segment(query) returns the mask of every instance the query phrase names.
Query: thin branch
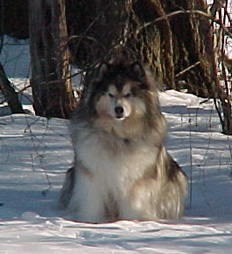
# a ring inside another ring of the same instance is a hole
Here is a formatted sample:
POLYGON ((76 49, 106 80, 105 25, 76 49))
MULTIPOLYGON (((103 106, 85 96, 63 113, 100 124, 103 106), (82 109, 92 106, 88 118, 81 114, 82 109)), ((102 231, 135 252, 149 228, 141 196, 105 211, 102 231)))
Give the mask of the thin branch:
MULTIPOLYGON (((214 102, 215 108, 218 114, 220 122, 221 125, 223 130, 222 130, 224 134, 225 127, 226 129, 225 120, 225 116, 223 119, 222 114, 222 109, 221 111, 218 105, 217 100, 217 99, 214 98, 214 102)), ((221 103, 223 102, 221 98, 221 101, 220 99, 221 103)))
POLYGON ((192 142, 192 124, 190 110, 189 113, 189 153, 190 159, 189 157, 190 161, 190 187, 189 198, 190 196, 189 205, 190 210, 192 206, 193 192, 193 158, 192 153, 193 155, 192 142))
POLYGON ((151 25, 153 25, 158 22, 162 21, 166 19, 172 18, 174 16, 182 14, 190 14, 188 15, 194 14, 202 16, 210 20, 211 20, 221 26, 225 32, 226 32, 228 36, 232 38, 232 34, 228 28, 219 20, 214 18, 212 15, 207 13, 203 11, 197 10, 179 10, 162 16, 157 18, 150 22, 148 22, 143 25, 139 28, 137 29, 136 34, 140 33, 141 31, 142 30, 146 28, 151 25))
POLYGON ((181 71, 175 75, 176 78, 182 75, 186 72, 200 64, 200 61, 197 61, 196 63, 192 65, 181 71))

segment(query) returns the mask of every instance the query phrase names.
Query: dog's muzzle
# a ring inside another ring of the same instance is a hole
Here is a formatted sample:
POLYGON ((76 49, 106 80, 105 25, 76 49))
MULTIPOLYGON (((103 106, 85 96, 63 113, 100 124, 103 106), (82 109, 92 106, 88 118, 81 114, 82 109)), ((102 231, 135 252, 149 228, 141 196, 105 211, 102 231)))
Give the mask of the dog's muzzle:
POLYGON ((114 110, 115 112, 116 118, 120 120, 122 120, 123 119, 125 115, 124 114, 125 112, 123 107, 121 106, 116 106, 114 110))

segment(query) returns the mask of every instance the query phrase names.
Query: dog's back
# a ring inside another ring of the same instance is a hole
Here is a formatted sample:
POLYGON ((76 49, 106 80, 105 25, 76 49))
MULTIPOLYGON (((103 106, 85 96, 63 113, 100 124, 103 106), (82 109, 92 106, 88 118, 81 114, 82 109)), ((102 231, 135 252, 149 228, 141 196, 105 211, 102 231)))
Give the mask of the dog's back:
POLYGON ((70 129, 74 148, 74 167, 69 170, 61 192, 60 203, 62 207, 67 207, 69 212, 73 214, 77 220, 91 222, 101 222, 119 219, 127 219, 150 220, 176 218, 182 215, 187 191, 187 181, 185 175, 177 164, 167 153, 163 145, 166 127, 164 118, 160 111, 155 83, 148 72, 138 63, 129 64, 125 63, 104 63, 98 69, 93 80, 89 80, 86 90, 72 120, 70 129))

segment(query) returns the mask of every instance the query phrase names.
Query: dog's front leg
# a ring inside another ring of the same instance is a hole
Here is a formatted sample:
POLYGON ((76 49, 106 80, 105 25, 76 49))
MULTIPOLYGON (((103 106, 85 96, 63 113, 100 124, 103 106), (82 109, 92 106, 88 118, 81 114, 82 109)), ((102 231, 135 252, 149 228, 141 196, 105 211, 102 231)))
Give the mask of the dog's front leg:
POLYGON ((99 184, 95 181, 94 176, 88 175, 85 169, 78 168, 78 172, 75 178, 75 185, 69 205, 68 209, 69 209, 77 221, 81 221, 95 223, 104 222, 105 218, 104 209, 104 202, 102 193, 101 193, 99 184))

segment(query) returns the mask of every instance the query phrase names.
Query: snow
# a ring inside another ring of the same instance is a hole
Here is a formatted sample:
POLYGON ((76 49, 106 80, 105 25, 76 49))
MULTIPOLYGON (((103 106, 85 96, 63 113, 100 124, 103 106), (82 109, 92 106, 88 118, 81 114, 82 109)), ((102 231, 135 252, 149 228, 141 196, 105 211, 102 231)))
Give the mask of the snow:
MULTIPOLYGON (((176 159, 188 176, 189 180, 189 196, 186 202, 185 216, 177 221, 118 221, 113 223, 99 224, 78 223, 68 220, 61 211, 57 209, 57 199, 64 179, 65 173, 72 163, 73 154, 66 120, 56 119, 47 119, 31 115, 5 115, 0 117, 0 253, 8 254, 17 253, 100 253, 188 253, 230 253, 232 248, 232 163, 231 159, 232 147, 232 137, 221 134, 219 120, 212 101, 206 101, 193 95, 170 90, 159 94, 163 111, 168 123, 168 135, 165 142, 170 153, 176 159)), ((28 84, 27 75, 29 62, 24 59, 20 71, 10 64, 5 66, 15 85, 21 89, 28 84)), ((25 107, 31 110, 31 91, 27 89, 21 97, 25 107)), ((7 52, 8 59, 12 59, 13 50, 7 52)), ((2 106, 0 113, 4 110, 2 106)), ((15 66, 15 61, 11 62, 15 66)))

